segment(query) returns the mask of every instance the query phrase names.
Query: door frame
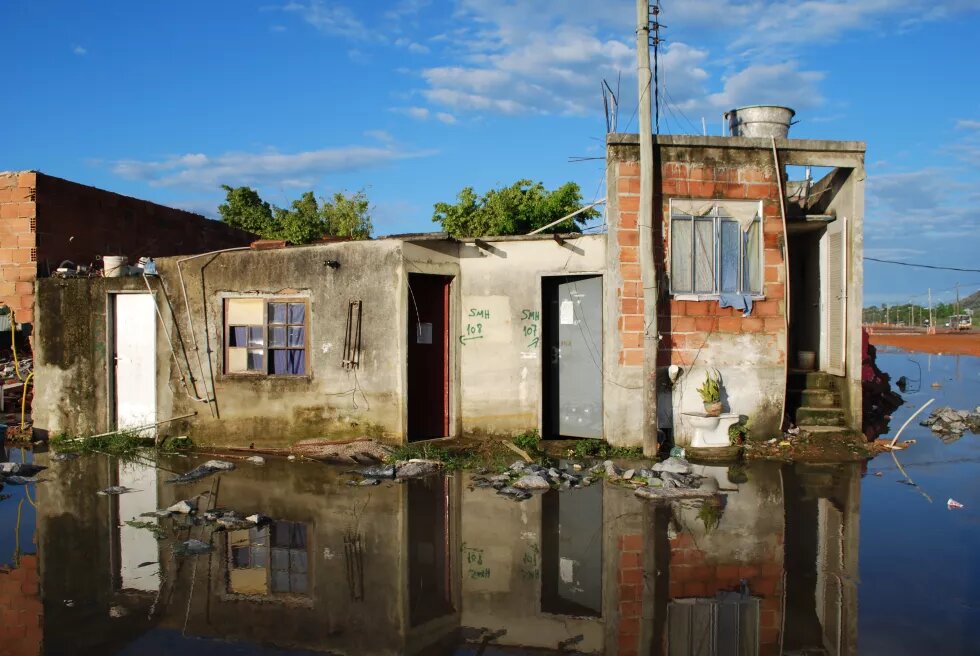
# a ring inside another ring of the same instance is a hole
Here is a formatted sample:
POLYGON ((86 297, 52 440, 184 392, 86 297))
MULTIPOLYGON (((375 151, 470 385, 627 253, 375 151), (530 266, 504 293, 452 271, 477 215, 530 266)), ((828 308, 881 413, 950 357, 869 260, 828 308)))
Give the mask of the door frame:
POLYGON ((404 380, 406 384, 404 399, 404 443, 417 442, 452 437, 456 434, 454 409, 458 405, 453 402, 454 394, 454 384, 457 379, 454 373, 456 362, 453 336, 457 333, 456 318, 452 313, 453 307, 457 302, 454 297, 459 274, 452 273, 416 271, 406 273, 403 295, 407 300, 405 320, 402 326, 402 333, 406 341, 404 380), (444 407, 442 422, 443 435, 435 437, 421 437, 413 438, 410 420, 411 406, 411 357, 410 353, 411 345, 410 330, 415 309, 411 288, 412 275, 443 279, 445 284, 442 293, 442 309, 444 324, 442 333, 444 341, 443 386, 442 395, 444 407))
POLYGON ((828 225, 820 239, 821 331, 819 363, 819 370, 832 375, 844 377, 849 362, 847 357, 849 340, 847 328, 848 310, 848 279, 850 253, 848 233, 848 225, 846 216, 841 216, 836 220, 828 225), (841 294, 839 298, 834 298, 836 290, 830 289, 830 255, 829 240, 832 232, 840 232, 842 241, 841 250, 841 294), (831 352, 830 331, 831 306, 836 303, 840 304, 841 351, 836 359, 831 352))

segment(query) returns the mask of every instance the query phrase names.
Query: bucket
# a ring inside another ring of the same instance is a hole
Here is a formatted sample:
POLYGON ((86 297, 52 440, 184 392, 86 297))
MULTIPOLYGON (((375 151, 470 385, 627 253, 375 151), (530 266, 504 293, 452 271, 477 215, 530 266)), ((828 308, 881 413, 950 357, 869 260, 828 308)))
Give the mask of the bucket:
POLYGON ((103 256, 104 274, 105 277, 121 277, 125 275, 126 271, 127 257, 123 256, 103 256))
POLYGON ((791 108, 779 106, 758 105, 732 109, 724 115, 728 121, 730 135, 739 137, 786 138, 796 112, 791 108))
POLYGON ((800 369, 808 371, 815 369, 816 359, 816 353, 812 351, 801 351, 798 352, 798 365, 800 369))

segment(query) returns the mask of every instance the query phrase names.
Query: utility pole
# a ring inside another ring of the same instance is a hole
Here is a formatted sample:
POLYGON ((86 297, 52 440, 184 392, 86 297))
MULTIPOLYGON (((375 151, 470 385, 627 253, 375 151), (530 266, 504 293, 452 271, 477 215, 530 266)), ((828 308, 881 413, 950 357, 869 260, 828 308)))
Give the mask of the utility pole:
MULTIPOLYGON (((650 51, 651 9, 648 0, 636 0, 636 23, 637 69, 639 101, 640 194, 637 218, 638 233, 638 259, 643 289, 644 336, 642 397, 643 403, 643 423, 642 434, 644 456, 654 457, 658 450, 657 431, 657 377, 656 362, 658 343, 656 276, 654 265, 653 220, 653 139, 651 121, 651 88, 650 51)), ((660 9, 656 5, 653 24, 659 29, 656 17, 660 9)))
POLYGON ((660 11, 659 0, 653 0, 652 6, 647 1, 650 18, 648 18, 649 28, 653 35, 649 37, 649 43, 653 48, 653 61, 654 65, 653 72, 654 103, 655 121, 655 133, 660 135, 659 90, 659 46, 662 41, 660 37, 659 31, 661 27, 667 27, 659 24, 659 17, 660 11))
POLYGON ((931 292, 931 287, 928 291, 929 315, 929 319, 930 327, 934 327, 934 321, 932 301, 931 292))

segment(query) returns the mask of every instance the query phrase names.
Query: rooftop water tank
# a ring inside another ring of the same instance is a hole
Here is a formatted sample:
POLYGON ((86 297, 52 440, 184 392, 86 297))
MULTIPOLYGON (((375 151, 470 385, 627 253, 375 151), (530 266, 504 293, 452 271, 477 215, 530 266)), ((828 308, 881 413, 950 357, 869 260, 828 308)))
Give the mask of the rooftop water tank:
POLYGON ((738 108, 731 110, 724 115, 728 122, 730 136, 770 138, 768 137, 786 138, 795 113, 793 109, 787 107, 770 105, 756 105, 738 108))

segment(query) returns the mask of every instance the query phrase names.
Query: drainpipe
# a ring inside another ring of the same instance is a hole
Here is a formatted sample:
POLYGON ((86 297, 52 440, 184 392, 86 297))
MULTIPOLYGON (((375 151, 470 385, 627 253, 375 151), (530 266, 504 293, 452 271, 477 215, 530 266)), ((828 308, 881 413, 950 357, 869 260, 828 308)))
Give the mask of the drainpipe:
POLYGON ((638 232, 638 259, 643 290, 644 314, 643 373, 642 391, 643 399, 643 451, 645 456, 651 457, 656 455, 658 449, 657 434, 657 405, 656 362, 658 345, 656 275, 654 266, 653 211, 653 140, 651 120, 651 78, 649 40, 650 33, 648 0, 636 0, 636 35, 638 66, 640 173, 640 196, 637 220, 638 232))
POLYGON ((789 365, 791 355, 789 351, 791 318, 791 287, 788 236, 787 217, 783 184, 782 168, 780 164, 775 138, 771 136, 771 143, 779 195, 781 220, 782 224, 784 272, 785 281, 784 288, 784 322, 786 337, 786 349, 784 367, 784 380, 780 424, 781 432, 786 426, 786 414, 789 365))

